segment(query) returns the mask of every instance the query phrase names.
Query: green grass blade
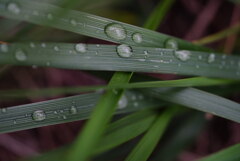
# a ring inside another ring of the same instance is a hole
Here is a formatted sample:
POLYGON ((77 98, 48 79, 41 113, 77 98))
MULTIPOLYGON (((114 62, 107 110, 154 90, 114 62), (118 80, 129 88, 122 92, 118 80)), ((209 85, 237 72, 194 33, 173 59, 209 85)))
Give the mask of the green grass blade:
POLYGON ((169 73, 189 75, 197 75, 215 77, 239 79, 240 77, 240 56, 228 56, 215 53, 211 53, 196 51, 178 50, 146 47, 132 47, 133 55, 127 58, 120 57, 116 51, 117 47, 116 45, 86 45, 86 52, 82 53, 76 50, 76 44, 56 43, 19 43, 21 44, 3 45, 1 46, 9 49, 0 51, 0 64, 24 65, 31 66, 46 66, 60 68, 75 69, 94 70, 117 71, 149 72, 154 73, 169 73), (181 60, 178 54, 183 55, 182 59, 186 59, 186 61, 181 60))
POLYGON ((239 154, 240 148, 240 144, 235 144, 237 145, 234 145, 228 148, 224 149, 219 152, 218 152, 206 157, 199 160, 197 161, 236 161, 240 160, 240 152, 239 154))
POLYGON ((221 79, 216 79, 200 77, 196 77, 192 78, 188 78, 175 80, 157 81, 149 81, 132 83, 128 83, 128 84, 124 83, 116 85, 108 86, 103 85, 93 86, 79 86, 71 87, 53 88, 29 89, 20 89, 4 90, 0 91, 0 98, 5 98, 3 99, 10 98, 34 98, 43 96, 45 97, 49 96, 47 97, 57 96, 63 94, 76 94, 80 92, 87 92, 106 89, 127 89, 146 88, 167 87, 182 87, 203 86, 207 86, 224 85, 233 83, 237 83, 238 81, 227 80, 221 79))
POLYGON ((157 28, 163 20, 166 15, 172 6, 175 1, 176 0, 165 0, 158 3, 158 4, 151 14, 147 20, 144 25, 144 29, 145 28, 153 30, 156 30, 157 28))
POLYGON ((114 42, 123 43, 131 45, 163 47, 168 39, 173 39, 177 42, 180 49, 186 49, 199 50, 204 48, 192 44, 188 42, 166 35, 156 32, 131 25, 108 19, 86 13, 72 10, 68 10, 66 14, 62 15, 56 14, 54 13, 65 13, 64 9, 50 4, 40 3, 34 1, 24 0, 15 0, 15 1, 10 3, 8 0, 1 0, 0 5, 0 15, 5 17, 19 20, 23 20, 29 22, 41 25, 48 26, 73 32, 97 38, 114 42), (106 34, 106 28, 113 23, 118 24, 123 28, 121 32, 126 36, 119 38, 112 38, 106 34), (140 33, 143 38, 141 43, 135 43, 132 38, 134 33, 140 33), (13 10, 8 6, 14 3, 17 9, 16 11, 13 10))
POLYGON ((146 92, 151 95, 157 98, 162 99, 166 101, 178 104, 198 110, 205 112, 231 120, 240 123, 240 104, 227 99, 213 94, 196 89, 192 88, 177 88, 179 89, 173 88, 156 88, 154 89, 146 89, 141 92, 146 92))
POLYGON ((138 144, 128 156, 126 160, 127 161, 146 161, 151 154, 161 137, 173 115, 176 113, 176 109, 168 108, 170 109, 166 109, 156 120, 152 125, 145 135, 143 137, 138 144))
MULTIPOLYGON (((101 95, 100 93, 89 93, 91 94, 86 94, 58 99, 55 99, 48 101, 23 105, 6 108, 0 109, 0 133, 12 132, 21 130, 28 129, 50 125, 81 120, 89 118, 89 116, 101 95), (33 120, 33 113, 40 110, 44 111, 46 119, 39 121, 33 120)), ((116 114, 125 113, 139 110, 144 108, 148 108, 157 107, 162 104, 158 102, 160 101, 152 100, 145 96, 133 91, 129 92, 126 92, 125 96, 123 101, 127 102, 126 107, 122 106, 118 108, 116 114)))

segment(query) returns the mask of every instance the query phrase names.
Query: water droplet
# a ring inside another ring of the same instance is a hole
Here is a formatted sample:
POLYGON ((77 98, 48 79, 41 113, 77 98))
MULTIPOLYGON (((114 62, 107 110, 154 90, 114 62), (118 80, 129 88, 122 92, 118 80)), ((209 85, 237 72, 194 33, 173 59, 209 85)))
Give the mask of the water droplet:
POLYGON ((132 48, 130 46, 123 44, 118 46, 117 47, 117 52, 120 57, 132 57, 130 56, 134 53, 132 53, 132 48))
POLYGON ((52 112, 55 114, 58 114, 58 112, 56 111, 52 112))
POLYGON ((78 25, 77 24, 76 20, 72 19, 71 18, 70 23, 74 26, 78 25))
POLYGON ((42 110, 36 110, 38 111, 34 111, 32 115, 33 120, 37 121, 41 121, 46 119, 46 115, 44 111, 42 110))
POLYGON ((52 64, 50 62, 46 62, 46 66, 50 66, 52 64))
POLYGON ((31 42, 30 45, 31 48, 34 48, 35 46, 35 44, 31 42))
POLYGON ((53 18, 53 16, 50 12, 48 15, 47 13, 47 18, 50 20, 54 19, 53 18))
POLYGON ((33 11, 33 15, 38 16, 39 14, 39 12, 37 11, 33 11))
POLYGON ((3 108, 1 109, 2 113, 6 113, 7 109, 5 108, 3 108))
POLYGON ((171 49, 178 49, 178 44, 176 40, 172 39, 168 39, 165 43, 165 47, 171 49))
POLYGON ((116 40, 123 40, 125 39, 127 35, 125 30, 122 25, 114 23, 112 24, 110 24, 105 27, 105 32, 107 36, 116 40))
POLYGON ((21 50, 17 50, 15 53, 15 58, 19 61, 26 61, 27 57, 27 55, 21 50))
POLYGON ((199 65, 196 65, 197 70, 199 67, 199 65))
POLYGON ((134 102, 134 105, 133 103, 134 107, 138 107, 139 103, 138 105, 138 102, 134 102))
POLYGON ((127 97, 124 95, 122 95, 122 96, 118 103, 118 107, 116 108, 120 109, 123 109, 127 106, 128 102, 127 97))
POLYGON ((19 5, 13 2, 12 2, 8 4, 7 7, 8 11, 14 14, 19 14, 21 11, 19 5))
POLYGON ((36 65, 32 65, 33 70, 34 69, 37 69, 39 67, 36 65))
POLYGON ((132 40, 136 43, 141 43, 143 41, 142 34, 138 33, 134 33, 132 36, 132 40))
POLYGON ((47 44, 43 43, 40 45, 44 48, 47 46, 45 45, 47 44))
POLYGON ((77 108, 73 106, 72 106, 69 111, 71 114, 76 114, 77 112, 77 108))
POLYGON ((4 52, 8 52, 8 45, 6 44, 1 44, 0 47, 1 51, 4 52))
POLYGON ((208 63, 211 63, 215 61, 215 54, 211 53, 208 57, 208 63))
POLYGON ((54 50, 57 51, 59 51, 59 47, 58 46, 54 46, 54 50))
POLYGON ((64 114, 62 117, 63 119, 67 119, 67 118, 64 114))
POLYGON ((134 94, 131 98, 132 100, 136 100, 136 96, 134 94))
POLYGON ((80 44, 76 44, 75 46, 75 50, 78 52, 85 53, 87 49, 85 48, 87 48, 86 45, 87 44, 78 43, 80 44))
POLYGON ((147 53, 149 52, 145 50, 144 53, 144 57, 147 58, 149 53, 147 53))
POLYGON ((14 119, 13 124, 17 124, 16 119, 15 121, 14 119))
POLYGON ((199 55, 198 58, 200 60, 202 60, 202 55, 199 55))
POLYGON ((226 55, 222 55, 222 59, 226 59, 226 55))
POLYGON ((191 53, 189 51, 185 50, 178 50, 180 51, 175 51, 175 56, 182 61, 186 61, 190 59, 191 53))

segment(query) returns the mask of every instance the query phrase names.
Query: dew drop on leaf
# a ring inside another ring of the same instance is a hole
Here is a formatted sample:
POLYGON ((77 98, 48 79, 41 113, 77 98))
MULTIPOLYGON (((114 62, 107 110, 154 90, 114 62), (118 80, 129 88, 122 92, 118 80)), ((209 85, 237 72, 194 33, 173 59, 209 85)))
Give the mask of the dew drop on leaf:
POLYGON ((119 24, 113 23, 114 24, 110 24, 105 27, 105 32, 107 36, 116 40, 123 40, 125 39, 127 35, 125 30, 123 26, 119 24))
POLYGON ((77 24, 76 20, 72 19, 70 21, 71 25, 76 26, 77 24))
POLYGON ((77 108, 73 106, 72 106, 69 111, 71 114, 76 114, 77 112, 77 108))
POLYGON ((128 57, 132 57, 130 56, 134 53, 132 53, 132 48, 129 46, 125 44, 124 44, 117 46, 117 52, 120 57, 126 57, 124 58, 128 57))
POLYGON ((21 50, 17 50, 15 53, 15 58, 19 61, 26 61, 27 59, 27 55, 25 54, 26 53, 21 50))
POLYGON ((46 115, 44 111, 42 110, 36 110, 38 111, 34 111, 32 115, 33 120, 37 121, 41 121, 46 119, 46 115))
POLYGON ((165 43, 165 47, 171 49, 178 49, 178 44, 176 40, 172 39, 168 39, 165 43))
POLYGON ((208 58, 208 63, 211 63, 215 61, 215 53, 214 55, 213 53, 209 55, 208 58))
POLYGON ((128 101, 126 96, 124 95, 123 94, 121 98, 118 102, 118 107, 116 108, 121 109, 125 109, 123 108, 127 107, 128 101))
POLYGON ((182 61, 186 61, 190 59, 191 53, 189 51, 185 50, 178 50, 180 51, 175 51, 175 55, 178 59, 182 61))
POLYGON ((0 50, 3 52, 8 52, 8 45, 6 44, 1 44, 0 46, 0 50))
POLYGON ((21 11, 19 5, 13 2, 12 2, 8 4, 7 7, 8 11, 14 14, 19 14, 21 11))
POLYGON ((35 46, 35 44, 31 42, 30 45, 31 48, 34 48, 35 46))
POLYGON ((85 48, 87 48, 86 45, 87 44, 78 43, 80 44, 76 44, 75 46, 75 50, 78 52, 85 53, 87 49, 85 48))
POLYGON ((53 18, 53 16, 50 12, 48 15, 47 13, 47 18, 50 20, 54 19, 53 18))
POLYGON ((59 51, 59 47, 58 46, 54 46, 54 50, 57 51, 59 51))
POLYGON ((6 113, 7 109, 6 111, 6 108, 3 108, 1 109, 2 113, 6 113))
POLYGON ((134 33, 132 36, 132 40, 136 43, 141 43, 143 41, 142 34, 138 33, 134 33))

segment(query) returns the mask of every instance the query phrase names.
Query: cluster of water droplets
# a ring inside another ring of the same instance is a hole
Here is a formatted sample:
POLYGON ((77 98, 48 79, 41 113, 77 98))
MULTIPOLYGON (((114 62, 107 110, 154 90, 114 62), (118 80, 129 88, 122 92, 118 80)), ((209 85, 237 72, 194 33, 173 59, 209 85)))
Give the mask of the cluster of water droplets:
POLYGON ((14 14, 18 14, 22 11, 21 10, 18 4, 14 2, 11 2, 7 4, 7 10, 12 13, 14 14))

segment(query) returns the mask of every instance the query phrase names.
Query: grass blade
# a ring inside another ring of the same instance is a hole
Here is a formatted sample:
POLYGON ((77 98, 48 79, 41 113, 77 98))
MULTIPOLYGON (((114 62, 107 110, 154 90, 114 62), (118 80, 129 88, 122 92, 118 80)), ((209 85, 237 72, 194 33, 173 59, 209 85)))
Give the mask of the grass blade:
MULTIPOLYGON (((89 93, 91 94, 86 94, 58 99, 55 99, 48 101, 23 105, 0 109, 0 133, 13 132, 15 131, 27 129, 39 127, 56 124, 74 121, 79 120, 87 119, 96 104, 98 100, 101 95, 100 93, 89 93), (45 115, 45 120, 39 121, 33 120, 33 113, 36 111, 44 111, 45 115)), ((140 109, 147 108, 157 107, 162 104, 157 101, 151 100, 147 97, 133 91, 131 92, 126 92, 124 99, 127 102, 126 107, 122 106, 118 109, 116 113, 124 113, 129 112, 136 111, 140 109), (131 98, 134 97, 134 100, 131 98)))
POLYGON ((10 3, 8 0, 1 0, 0 5, 0 15, 5 17, 19 20, 23 20, 29 22, 41 25, 48 26, 73 32, 97 38, 114 42, 123 43, 130 45, 148 46, 157 47, 161 47, 165 46, 166 40, 173 39, 177 42, 180 49, 187 49, 198 50, 203 49, 203 47, 197 46, 183 40, 179 39, 173 37, 149 30, 145 29, 135 26, 112 20, 93 15, 79 11, 69 10, 66 12, 65 9, 49 4, 34 2, 36 1, 22 0, 16 0, 10 3), (120 38, 114 38, 106 34, 106 28, 112 24, 117 24, 121 26, 121 27, 118 26, 122 34, 124 35, 120 38), (137 43, 133 41, 132 37, 134 33, 140 33, 143 38, 141 43, 137 43), (12 3, 18 8, 15 12, 8 6, 12 3), (56 13, 65 13, 67 14, 58 14, 56 13))
POLYGON ((170 109, 166 109, 156 120, 152 125, 145 135, 143 137, 138 144, 133 150, 127 158, 126 161, 146 161, 151 154, 161 137, 170 120, 176 112, 176 109, 168 108, 170 109))
POLYGON ((3 45, 0 46, 7 49, 0 51, 0 64, 6 64, 34 66, 46 66, 59 68, 76 69, 93 70, 116 71, 129 71, 140 72, 163 73, 169 73, 189 75, 197 75, 215 77, 239 79, 240 77, 240 56, 228 56, 215 53, 211 53, 196 51, 178 50, 157 48, 139 47, 132 47, 132 56, 127 58, 120 57, 116 50, 119 47, 115 45, 87 45, 81 44, 86 51, 83 53, 76 51, 77 44, 56 43, 47 43, 49 44, 41 43, 19 43, 21 44, 3 45))
POLYGON ((224 98, 213 94, 196 89, 192 88, 178 88, 180 89, 172 88, 156 88, 154 89, 146 89, 141 92, 145 92, 155 97, 156 98, 163 99, 163 100, 178 104, 198 110, 205 112, 231 120, 240 123, 240 104, 224 98))
POLYGON ((218 152, 206 157, 199 160, 197 161, 236 161, 240 159, 240 152, 239 154, 240 148, 240 144, 235 144, 237 145, 234 145, 219 152, 218 152))

